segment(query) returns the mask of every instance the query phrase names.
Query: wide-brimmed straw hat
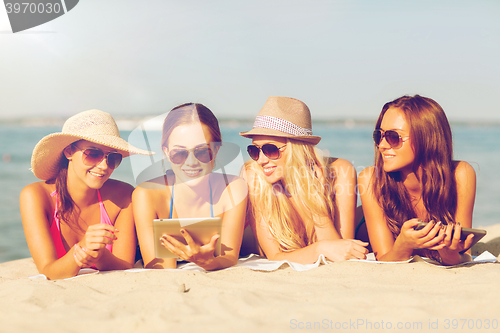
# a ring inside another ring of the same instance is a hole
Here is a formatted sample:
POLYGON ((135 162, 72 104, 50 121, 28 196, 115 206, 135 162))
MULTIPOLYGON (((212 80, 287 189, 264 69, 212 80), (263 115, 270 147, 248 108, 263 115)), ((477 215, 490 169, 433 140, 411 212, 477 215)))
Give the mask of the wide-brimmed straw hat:
POLYGON ((32 154, 31 165, 32 171, 37 178, 44 180, 54 179, 59 171, 64 148, 74 142, 81 140, 85 140, 112 148, 125 157, 132 154, 151 155, 156 153, 137 148, 131 145, 120 137, 118 128, 114 120, 111 115, 105 112, 95 109, 78 113, 65 121, 61 132, 48 135, 40 140, 35 147, 32 154))
POLYGON ((312 128, 310 111, 306 104, 299 100, 287 97, 280 97, 270 96, 263 107, 259 112, 256 118, 252 130, 238 133, 242 136, 249 138, 258 135, 274 136, 288 138, 307 142, 316 145, 321 139, 321 137, 312 135, 312 128))

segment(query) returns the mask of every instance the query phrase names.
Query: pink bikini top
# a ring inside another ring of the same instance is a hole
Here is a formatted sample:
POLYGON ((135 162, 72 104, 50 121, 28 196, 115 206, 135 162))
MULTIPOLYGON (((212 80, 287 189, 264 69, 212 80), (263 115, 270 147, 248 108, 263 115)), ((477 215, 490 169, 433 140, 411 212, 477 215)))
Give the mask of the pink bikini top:
MULTIPOLYGON (((51 196, 56 196, 56 203, 54 212, 53 216, 53 220, 50 226, 50 230, 51 234, 56 250, 58 259, 62 257, 67 253, 62 241, 59 218, 57 216, 58 205, 58 201, 57 192, 55 191, 51 193, 51 196)), ((113 225, 110 220, 101 198, 99 190, 97 191, 99 202, 101 219, 100 223, 104 223, 109 225, 113 225)), ((112 243, 105 246, 112 253, 112 243)))

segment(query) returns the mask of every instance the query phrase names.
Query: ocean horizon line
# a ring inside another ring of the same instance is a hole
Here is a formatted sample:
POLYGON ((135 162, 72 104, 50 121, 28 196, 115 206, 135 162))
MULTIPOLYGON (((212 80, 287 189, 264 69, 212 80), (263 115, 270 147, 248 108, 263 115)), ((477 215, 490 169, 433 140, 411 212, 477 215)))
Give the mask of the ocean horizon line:
MULTIPOLYGON (((39 127, 62 126, 67 118, 60 116, 43 116, 39 117, 7 118, 0 118, 0 126, 4 126, 9 127, 13 126, 28 127, 39 127)), ((377 119, 350 117, 338 117, 332 118, 318 117, 313 120, 313 126, 319 126, 323 125, 330 126, 341 126, 351 128, 358 126, 373 126, 377 119)), ((137 127, 144 122, 149 121, 158 116, 157 115, 135 116, 125 115, 113 116, 120 130, 131 130, 137 127)), ((485 119, 475 120, 461 119, 463 120, 449 120, 452 126, 485 126, 492 127, 500 126, 500 119, 490 120, 485 119)), ((246 126, 250 126, 254 123, 254 118, 242 117, 223 117, 218 117, 219 123, 223 126, 231 127, 246 126)), ((158 124, 161 128, 159 121, 158 124)))

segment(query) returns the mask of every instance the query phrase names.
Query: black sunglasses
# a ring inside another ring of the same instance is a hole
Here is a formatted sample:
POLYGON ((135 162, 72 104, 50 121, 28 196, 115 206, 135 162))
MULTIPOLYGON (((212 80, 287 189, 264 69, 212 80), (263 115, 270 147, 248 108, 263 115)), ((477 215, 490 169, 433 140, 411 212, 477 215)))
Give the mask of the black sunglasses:
POLYGON ((276 160, 280 158, 280 149, 286 147, 286 144, 281 147, 277 147, 276 145, 270 144, 265 144, 261 147, 259 147, 255 145, 250 145, 247 147, 247 151, 249 155, 252 159, 256 161, 258 160, 260 155, 260 151, 262 151, 266 157, 267 157, 272 160, 276 160))
POLYGON ((91 166, 99 164, 106 157, 106 162, 109 168, 113 169, 117 168, 122 161, 123 157, 120 153, 114 152, 110 152, 106 154, 100 149, 96 148, 92 148, 82 149, 77 146, 73 144, 71 145, 84 153, 82 155, 83 163, 88 166, 91 166))
POLYGON ((376 145, 379 146, 383 138, 384 138, 391 147, 391 148, 395 149, 399 149, 409 136, 403 137, 397 132, 394 130, 390 130, 384 131, 380 129, 378 129, 373 132, 373 139, 376 145))
POLYGON ((204 147, 196 147, 192 149, 172 149, 169 153, 169 158, 172 163, 177 164, 181 164, 185 162, 192 151, 196 159, 203 163, 208 163, 213 160, 214 157, 211 148, 203 146, 204 147))

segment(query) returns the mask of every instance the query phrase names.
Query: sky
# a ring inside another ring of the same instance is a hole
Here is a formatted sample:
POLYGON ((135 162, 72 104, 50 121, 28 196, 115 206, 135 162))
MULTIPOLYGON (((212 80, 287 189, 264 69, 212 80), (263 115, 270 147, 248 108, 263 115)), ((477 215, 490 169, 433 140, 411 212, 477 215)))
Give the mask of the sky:
POLYGON ((5 8, 0 5, 0 119, 48 117, 68 117, 81 111, 97 108, 116 116, 145 116, 162 114, 180 104, 193 101, 206 105, 220 118, 254 118, 269 96, 286 96, 300 99, 309 106, 313 119, 376 119, 384 103, 404 95, 419 94, 437 100, 451 121, 500 121, 500 25, 500 1, 378 0, 340 1, 255 0, 249 1, 81 0, 76 7, 59 18, 23 32, 12 33, 5 8))

